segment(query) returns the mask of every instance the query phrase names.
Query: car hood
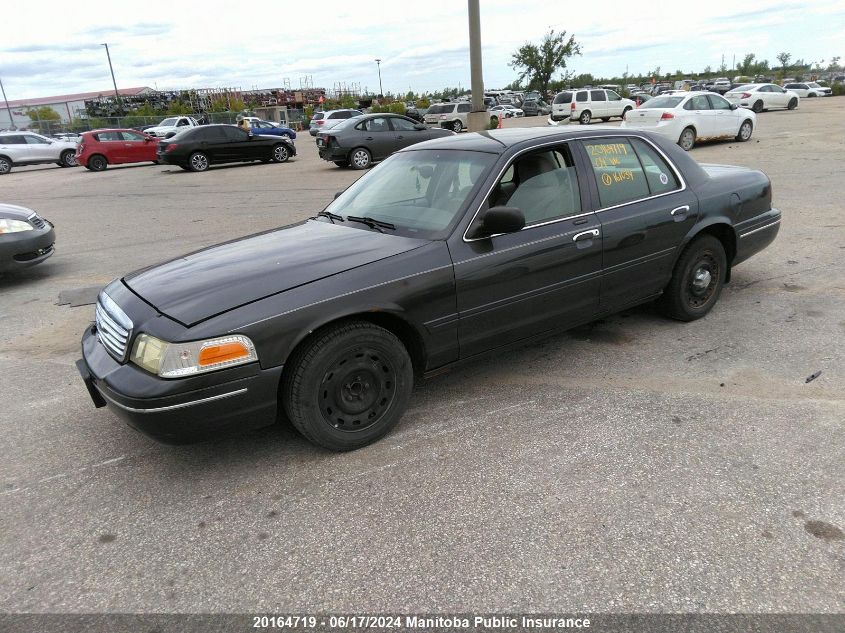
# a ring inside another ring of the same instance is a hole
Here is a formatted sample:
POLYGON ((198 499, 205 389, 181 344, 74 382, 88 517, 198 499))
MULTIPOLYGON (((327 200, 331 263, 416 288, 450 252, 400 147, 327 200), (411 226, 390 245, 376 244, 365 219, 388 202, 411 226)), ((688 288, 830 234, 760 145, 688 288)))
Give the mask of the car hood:
POLYGON ((378 232, 319 221, 310 220, 303 223, 269 231, 207 248, 164 263, 126 275, 123 280, 132 291, 163 314, 188 327, 227 311, 256 301, 351 269, 423 246, 428 241, 378 232))
POLYGON ((0 218, 7 219, 21 220, 26 221, 28 217, 32 216, 36 211, 20 206, 8 204, 0 204, 0 218))

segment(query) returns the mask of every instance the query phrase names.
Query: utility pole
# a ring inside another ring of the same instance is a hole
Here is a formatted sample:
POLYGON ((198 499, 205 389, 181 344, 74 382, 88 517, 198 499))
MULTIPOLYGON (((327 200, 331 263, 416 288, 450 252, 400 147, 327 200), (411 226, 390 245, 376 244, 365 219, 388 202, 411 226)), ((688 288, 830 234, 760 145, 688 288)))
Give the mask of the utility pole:
POLYGON ((484 89, 483 82, 479 0, 468 0, 468 11, 471 78, 472 104, 472 112, 469 118, 469 131, 480 131, 486 127, 487 119, 484 104, 484 89))
POLYGON ((8 102, 4 88, 2 84, 2 80, 0 80, 0 90, 2 93, 6 108, 8 112, 10 119, 10 129, 15 130, 16 128, 15 123, 14 125, 13 115, 8 102))
POLYGON ((376 58, 375 61, 377 63, 379 80, 380 91, 379 98, 383 98, 384 94, 382 84, 382 80, 380 70, 380 62, 383 61, 379 58, 376 58))
POLYGON ((122 104, 119 93, 117 87, 112 64, 110 57, 109 49, 107 43, 101 44, 104 46, 107 53, 107 57, 109 65, 111 75, 113 82, 115 96, 118 104, 119 111, 122 112, 123 110, 122 104))

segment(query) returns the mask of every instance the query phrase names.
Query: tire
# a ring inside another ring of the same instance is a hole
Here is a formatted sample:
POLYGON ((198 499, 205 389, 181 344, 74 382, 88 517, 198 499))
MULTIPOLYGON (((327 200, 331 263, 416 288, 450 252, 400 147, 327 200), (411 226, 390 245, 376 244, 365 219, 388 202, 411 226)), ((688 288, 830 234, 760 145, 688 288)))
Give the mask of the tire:
POLYGON ((745 120, 741 125, 735 140, 742 142, 748 141, 751 137, 753 130, 753 123, 749 120, 745 120))
POLYGON ((188 159, 188 166, 190 171, 199 172, 205 172, 209 167, 208 157, 202 152, 193 152, 188 159))
POLYGON ((94 155, 89 158, 86 166, 89 170, 98 172, 103 171, 107 168, 108 162, 104 156, 100 155, 94 155))
POLYGON ((753 105, 751 110, 758 114, 762 112, 764 108, 763 101, 761 100, 757 100, 753 105))
POLYGON ((623 111, 622 118, 623 122, 626 119, 627 113, 633 109, 634 108, 629 107, 625 107, 623 111))
POLYGON ((283 163, 287 161, 290 157, 290 152, 284 143, 281 143, 273 146, 273 162, 283 163))
POLYGON ((13 165, 11 160, 4 156, 0 156, 0 175, 4 175, 10 173, 13 165))
POLYGON ((811 92, 809 94, 808 92, 807 98, 813 98, 817 96, 815 93, 811 92))
POLYGON ((590 110, 586 110, 579 116, 579 121, 581 125, 589 125, 592 118, 590 110))
POLYGON ((286 365, 286 371, 281 384, 280 395, 285 412, 295 428, 310 441, 333 451, 349 451, 365 446, 381 438, 397 424, 406 409, 413 386, 413 370, 410 356, 400 340, 390 331, 364 321, 352 321, 329 327, 295 352, 286 365))
POLYGON ((77 162, 75 156, 75 151, 70 149, 62 152, 60 156, 60 166, 67 168, 68 167, 73 167, 77 166, 77 162))
POLYGON ((333 161, 335 165, 341 168, 345 168, 349 167, 349 163, 346 161, 333 161))
POLYGON ((798 106, 798 102, 797 98, 794 97, 789 101, 788 106, 788 110, 793 110, 798 106))
POLYGON ((695 130, 691 127, 686 127, 682 132, 679 138, 678 143, 679 146, 686 151, 690 150, 694 147, 696 138, 695 130))
POLYGON ((658 308, 668 317, 682 321, 692 321, 703 317, 710 311, 717 301, 721 292, 727 272, 727 260, 723 244, 713 235, 702 235, 691 242, 684 250, 676 265, 671 279, 657 303, 658 308))
POLYGON ((372 164, 372 157, 369 151, 362 146, 351 151, 349 157, 349 165, 354 169, 361 170, 366 169, 372 164))
POLYGON ((461 121, 460 120, 456 120, 454 121, 453 121, 450 127, 455 133, 460 133, 463 129, 463 125, 461 121))

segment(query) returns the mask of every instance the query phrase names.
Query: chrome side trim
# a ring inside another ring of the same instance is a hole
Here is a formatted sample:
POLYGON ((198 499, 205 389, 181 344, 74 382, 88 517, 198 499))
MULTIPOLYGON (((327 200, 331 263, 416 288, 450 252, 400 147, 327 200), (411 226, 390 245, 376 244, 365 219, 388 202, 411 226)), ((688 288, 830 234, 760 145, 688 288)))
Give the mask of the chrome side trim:
POLYGON ((242 388, 235 391, 217 395, 184 403, 162 407, 142 409, 127 406, 120 403, 115 400, 98 388, 98 391, 112 404, 129 412, 146 414, 164 412, 184 408, 227 398, 247 392, 248 388, 242 388))
POLYGON ((781 219, 780 218, 770 223, 758 228, 745 233, 740 235, 740 239, 748 236, 763 230, 780 223, 781 219))
POLYGON ((689 211, 690 209, 689 205, 683 205, 674 209, 669 214, 673 216, 677 213, 684 211, 689 211))
MULTIPOLYGON (((536 227, 594 214, 632 204, 682 192, 687 189, 686 182, 678 169, 662 150, 649 139, 634 133, 622 134, 617 136, 628 138, 636 138, 650 145, 664 160, 670 167, 681 184, 680 188, 670 191, 583 213, 523 227, 522 231, 536 227)), ((573 138, 569 137, 537 145, 520 151, 502 168, 485 194, 465 230, 462 239, 466 243, 489 239, 495 235, 478 238, 467 238, 468 230, 473 224, 484 203, 503 174, 513 163, 522 154, 542 148, 570 142, 596 139, 613 138, 608 136, 586 136, 573 138)))

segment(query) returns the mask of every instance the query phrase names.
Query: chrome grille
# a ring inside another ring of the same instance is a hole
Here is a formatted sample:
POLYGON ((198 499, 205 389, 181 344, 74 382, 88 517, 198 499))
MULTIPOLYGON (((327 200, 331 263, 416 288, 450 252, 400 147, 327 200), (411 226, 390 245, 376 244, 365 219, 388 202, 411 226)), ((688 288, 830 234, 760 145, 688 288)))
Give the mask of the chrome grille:
POLYGON ((35 228, 39 229, 43 229, 46 225, 44 220, 39 216, 37 214, 33 214, 27 218, 28 222, 32 224, 35 228))
POLYGON ((98 338, 111 356, 120 361, 125 361, 127 353, 127 346, 132 330, 132 322, 110 297, 103 292, 98 298, 95 314, 98 338))

